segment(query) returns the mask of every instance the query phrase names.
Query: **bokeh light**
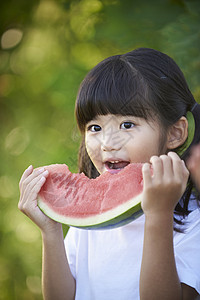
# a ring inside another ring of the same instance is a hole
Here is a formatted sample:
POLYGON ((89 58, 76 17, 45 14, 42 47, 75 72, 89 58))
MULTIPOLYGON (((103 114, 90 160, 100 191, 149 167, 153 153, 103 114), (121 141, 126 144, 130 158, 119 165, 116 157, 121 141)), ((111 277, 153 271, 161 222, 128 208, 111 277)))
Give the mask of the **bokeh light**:
POLYGON ((10 49, 18 45, 21 41, 23 36, 23 32, 19 29, 18 29, 12 28, 14 29, 9 29, 3 33, 2 37, 1 38, 1 48, 5 50, 10 49))
POLYGON ((7 136, 5 140, 5 150, 12 155, 17 156, 23 153, 27 147, 29 143, 30 139, 28 132, 25 128, 19 127, 15 127, 17 128, 12 129, 10 133, 7 136))

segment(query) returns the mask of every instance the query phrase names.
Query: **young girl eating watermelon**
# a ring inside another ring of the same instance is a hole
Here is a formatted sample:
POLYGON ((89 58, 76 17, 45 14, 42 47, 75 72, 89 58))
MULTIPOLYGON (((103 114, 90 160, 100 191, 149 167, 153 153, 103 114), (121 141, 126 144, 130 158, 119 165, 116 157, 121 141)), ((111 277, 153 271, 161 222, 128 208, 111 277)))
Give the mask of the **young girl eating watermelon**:
POLYGON ((31 165, 23 174, 20 183, 20 195, 19 209, 35 222, 41 230, 43 242, 43 291, 44 299, 119 300, 155 299, 164 300, 195 299, 200 292, 200 210, 198 205, 199 193, 190 177, 185 163, 186 161, 198 188, 200 184, 200 159, 193 148, 193 158, 188 159, 192 147, 200 141, 200 105, 196 103, 179 68, 171 58, 155 49, 141 48, 128 53, 107 58, 90 71, 81 84, 77 98, 75 111, 78 125, 82 135, 79 158, 79 170, 89 177, 94 178, 105 172, 115 173, 120 171, 130 163, 140 162, 144 163, 143 168, 144 189, 142 203, 143 215, 130 223, 119 228, 103 230, 86 230, 71 227, 64 240, 61 224, 52 220, 42 213, 37 205, 37 196, 48 175, 46 168, 34 169, 31 165))

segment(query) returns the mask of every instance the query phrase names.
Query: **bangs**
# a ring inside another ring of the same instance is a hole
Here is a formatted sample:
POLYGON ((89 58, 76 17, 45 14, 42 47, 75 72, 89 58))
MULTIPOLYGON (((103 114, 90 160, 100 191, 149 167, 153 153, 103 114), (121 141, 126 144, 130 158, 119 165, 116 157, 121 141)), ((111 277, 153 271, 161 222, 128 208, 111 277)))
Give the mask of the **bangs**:
POLYGON ((86 124, 98 115, 114 114, 117 115, 130 115, 147 119, 152 118, 152 111, 149 88, 139 71, 134 68, 126 59, 123 55, 116 55, 106 59, 100 63, 89 72, 81 84, 76 101, 75 112, 78 125, 81 132, 84 132, 86 124))

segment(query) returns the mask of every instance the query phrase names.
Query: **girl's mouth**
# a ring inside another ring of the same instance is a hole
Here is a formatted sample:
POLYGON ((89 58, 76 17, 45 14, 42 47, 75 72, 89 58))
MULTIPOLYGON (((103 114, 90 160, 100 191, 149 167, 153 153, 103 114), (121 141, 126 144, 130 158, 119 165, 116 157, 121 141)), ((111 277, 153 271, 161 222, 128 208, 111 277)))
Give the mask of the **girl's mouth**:
POLYGON ((121 170, 127 166, 130 162, 128 161, 119 161, 115 160, 117 161, 107 161, 105 162, 105 166, 107 170, 108 171, 113 174, 120 172, 121 170))

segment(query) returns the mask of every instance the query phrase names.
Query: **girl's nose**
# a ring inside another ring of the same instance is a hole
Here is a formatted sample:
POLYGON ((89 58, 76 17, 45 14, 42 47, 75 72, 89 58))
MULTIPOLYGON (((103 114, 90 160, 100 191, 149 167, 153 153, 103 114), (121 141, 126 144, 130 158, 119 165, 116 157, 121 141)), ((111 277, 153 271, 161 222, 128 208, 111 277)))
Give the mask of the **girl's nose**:
POLYGON ((121 148, 121 140, 120 136, 118 132, 112 132, 111 130, 111 132, 104 135, 102 139, 101 148, 104 151, 113 151, 120 150, 121 148))
POLYGON ((117 148, 111 145, 105 144, 102 145, 102 150, 105 151, 115 151, 119 149, 115 149, 117 148))

